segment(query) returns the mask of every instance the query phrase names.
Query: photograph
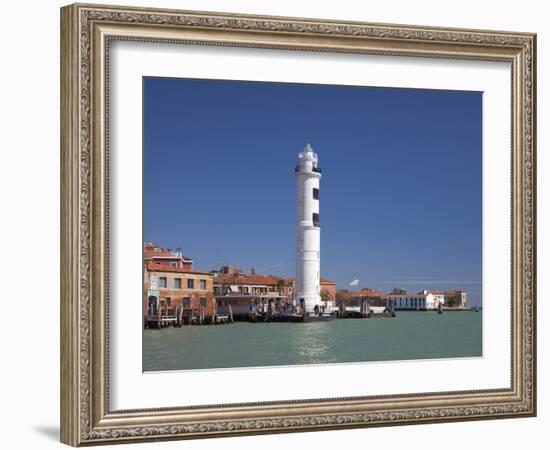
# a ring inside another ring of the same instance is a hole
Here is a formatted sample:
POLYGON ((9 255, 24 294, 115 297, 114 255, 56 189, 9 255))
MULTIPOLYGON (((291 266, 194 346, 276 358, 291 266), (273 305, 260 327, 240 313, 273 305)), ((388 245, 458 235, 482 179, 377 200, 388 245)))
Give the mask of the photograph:
MULTIPOLYGON (((144 3, 136 6, 74 4, 61 7, 56 44, 59 48, 59 200, 60 240, 59 377, 61 442, 75 446, 260 435, 364 428, 409 429, 409 425, 485 421, 484 430, 492 419, 531 418, 537 415, 537 26, 503 21, 490 10, 478 17, 467 8, 461 18, 441 13, 424 23, 421 16, 374 14, 372 8, 348 15, 312 9, 203 10, 158 7, 144 3)), ((488 436, 502 435, 493 427, 488 436)))
POLYGON ((143 76, 143 371, 189 370, 483 357, 482 214, 483 92, 471 91, 143 76))

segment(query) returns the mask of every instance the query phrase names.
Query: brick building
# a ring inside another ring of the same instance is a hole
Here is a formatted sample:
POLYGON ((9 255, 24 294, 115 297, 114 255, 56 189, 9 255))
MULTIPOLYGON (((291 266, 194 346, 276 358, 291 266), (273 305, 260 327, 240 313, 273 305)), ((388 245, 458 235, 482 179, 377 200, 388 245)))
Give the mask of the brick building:
POLYGON ((210 273, 197 271, 187 267, 180 268, 154 262, 150 262, 144 265, 144 295, 143 306, 144 316, 154 317, 170 315, 175 315, 178 307, 183 308, 183 318, 189 322, 194 321, 209 323, 216 312, 216 304, 213 292, 213 277, 210 273))
POLYGON ((336 304, 341 316, 351 316, 355 315, 362 316, 368 315, 369 311, 380 312, 384 311, 388 307, 387 302, 388 294, 379 290, 368 288, 364 288, 358 291, 338 290, 336 294, 336 304))
POLYGON ((336 302, 336 297, 337 287, 336 282, 334 282, 324 278, 320 278, 320 282, 321 298, 322 301, 329 301, 336 302))
POLYGON ((172 268, 185 269, 192 270, 192 266, 193 262, 191 258, 183 256, 180 249, 173 251, 169 249, 165 249, 151 243, 149 243, 144 245, 144 252, 143 256, 145 264, 153 263, 172 268))
POLYGON ((274 314, 278 312, 292 304, 292 286, 286 279, 270 275, 247 274, 235 271, 226 271, 222 270, 214 279, 214 295, 216 299, 219 314, 232 314, 235 319, 244 319, 255 313, 274 314))

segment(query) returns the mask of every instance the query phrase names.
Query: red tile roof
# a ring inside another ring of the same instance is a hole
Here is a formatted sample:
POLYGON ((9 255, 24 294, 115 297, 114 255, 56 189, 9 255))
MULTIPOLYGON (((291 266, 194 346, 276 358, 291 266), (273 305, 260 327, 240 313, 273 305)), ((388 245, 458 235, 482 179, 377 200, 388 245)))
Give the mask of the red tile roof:
POLYGON ((153 244, 144 244, 144 258, 156 258, 154 257, 161 258, 180 258, 188 261, 192 261, 192 259, 182 255, 179 251, 174 253, 172 250, 159 247, 153 244))
POLYGON ((149 271, 161 272, 182 273, 205 275, 212 276, 210 273, 193 270, 182 268, 175 268, 152 262, 149 263, 144 266, 149 271))
POLYGON ((357 298, 370 297, 383 298, 389 295, 384 292, 379 290, 367 288, 364 288, 358 291, 351 291, 346 289, 338 290, 337 295, 343 298, 347 297, 350 298, 357 298))
POLYGON ((215 278, 214 282, 215 284, 242 285, 277 285, 281 282, 285 283, 285 279, 278 277, 270 275, 235 274, 233 275, 224 274, 220 274, 215 278))
POLYGON ((350 291, 350 296, 354 298, 365 297, 384 297, 387 295, 385 292, 374 289, 366 288, 365 288, 358 291, 350 291))
POLYGON ((425 295, 420 293, 421 294, 387 294, 387 297, 396 298, 414 298, 425 297, 425 295))
MULTIPOLYGON (((326 284, 332 284, 336 285, 336 282, 329 280, 325 278, 321 277, 320 280, 321 283, 326 284)), ((292 283, 296 280, 295 279, 294 277, 289 277, 291 278, 284 278, 285 281, 292 283)))

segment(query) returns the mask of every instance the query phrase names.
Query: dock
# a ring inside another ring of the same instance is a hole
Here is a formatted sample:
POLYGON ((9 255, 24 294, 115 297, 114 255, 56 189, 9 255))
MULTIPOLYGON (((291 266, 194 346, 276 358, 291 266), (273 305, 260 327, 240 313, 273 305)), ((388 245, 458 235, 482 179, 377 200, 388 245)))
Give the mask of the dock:
POLYGON ((360 305, 354 306, 341 305, 338 312, 338 317, 342 319, 346 319, 377 318, 389 318, 397 316, 393 308, 388 308, 384 306, 371 306, 366 302, 362 302, 360 305))
POLYGON ((232 313, 230 308, 229 314, 219 314, 215 313, 210 317, 206 317, 203 308, 185 308, 178 304, 175 310, 161 311, 157 314, 149 315, 144 316, 144 328, 152 328, 179 327, 186 325, 216 325, 232 323, 233 319, 232 313))

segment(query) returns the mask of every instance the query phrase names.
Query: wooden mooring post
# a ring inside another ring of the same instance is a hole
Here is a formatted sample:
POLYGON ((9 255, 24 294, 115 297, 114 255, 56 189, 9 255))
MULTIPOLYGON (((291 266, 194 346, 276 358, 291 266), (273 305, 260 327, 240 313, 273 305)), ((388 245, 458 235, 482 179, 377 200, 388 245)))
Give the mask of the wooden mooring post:
POLYGON ((176 323, 178 327, 181 327, 183 323, 183 307, 181 304, 176 307, 176 319, 177 317, 176 323))
POLYGON ((229 318, 230 322, 233 323, 233 316, 232 307, 230 303, 228 304, 229 318))
POLYGON ((360 316, 364 318, 369 318, 370 316, 370 310, 368 300, 362 299, 361 301, 360 312, 360 316))

